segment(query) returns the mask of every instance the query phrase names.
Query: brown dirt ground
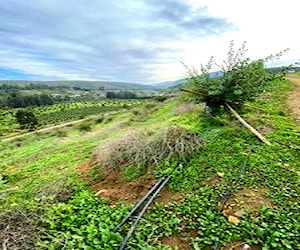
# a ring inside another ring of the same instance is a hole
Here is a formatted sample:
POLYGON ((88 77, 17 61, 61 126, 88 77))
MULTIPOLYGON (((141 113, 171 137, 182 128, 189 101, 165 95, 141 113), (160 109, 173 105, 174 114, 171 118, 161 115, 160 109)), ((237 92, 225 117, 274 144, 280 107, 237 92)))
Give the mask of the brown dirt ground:
POLYGON ((157 200, 158 202, 159 203, 165 205, 169 203, 176 202, 182 202, 184 200, 184 196, 179 192, 177 192, 173 191, 168 188, 164 188, 161 193, 157 200))
POLYGON ((76 169, 79 174, 83 174, 92 168, 96 163, 96 161, 90 161, 77 167, 76 169))
MULTIPOLYGON (((115 203, 119 201, 122 201, 128 204, 134 203, 145 195, 152 187, 157 181, 154 176, 150 173, 146 173, 146 174, 130 182, 124 181, 122 177, 122 173, 115 171, 109 174, 103 181, 92 186, 92 188, 95 192, 96 196, 108 198, 111 203, 115 203)), ((180 202, 184 199, 183 195, 179 192, 175 192, 168 189, 169 188, 164 188, 160 193, 160 194, 157 198, 157 202, 165 205, 172 202, 180 202)), ((79 171, 84 171, 89 169, 88 163, 80 167, 79 171)))
POLYGON ((286 79, 292 82, 296 85, 296 88, 295 88, 290 92, 288 97, 287 102, 294 117, 297 122, 300 122, 300 77, 294 76, 287 76, 286 79))
MULTIPOLYGON (((96 196, 108 198, 111 203, 115 203, 119 201, 122 201, 128 204, 134 203, 145 195, 157 181, 154 176, 150 173, 146 173, 146 174, 130 182, 126 182, 122 177, 122 173, 119 171, 112 171, 105 168, 103 169, 107 174, 106 178, 102 181, 96 184, 91 187, 95 192, 96 196)), ((180 192, 176 192, 169 189, 170 188, 165 187, 160 193, 156 199, 157 202, 164 205, 174 202, 181 202, 184 200, 184 196, 180 192)), ((96 160, 92 160, 88 162, 77 167, 77 171, 86 182, 90 182, 84 174, 91 170, 97 164, 96 160)))
POLYGON ((171 247, 172 250, 188 250, 192 249, 192 248, 188 242, 189 241, 183 238, 184 237, 176 236, 175 235, 173 236, 166 237, 162 239, 162 243, 171 247))
POLYGON ((122 177, 122 173, 116 171, 109 173, 105 180, 92 186, 92 189, 96 192, 96 196, 108 198, 111 203, 115 203, 119 201, 122 201, 128 204, 134 203, 135 202, 146 194, 156 182, 155 177, 149 173, 146 174, 130 182, 124 181, 122 177))
POLYGON ((232 219, 235 224, 235 220, 238 224, 240 218, 248 211, 252 212, 253 216, 257 216, 259 211, 261 207, 265 206, 266 207, 273 207, 273 205, 271 201, 265 197, 266 193, 266 190, 262 188, 258 188, 254 190, 248 188, 244 188, 231 196, 224 206, 222 213, 230 220, 232 219))
MULTIPOLYGON (((221 248, 221 250, 243 250, 243 246, 245 250, 245 244, 245 243, 238 242, 234 242, 232 243, 231 243, 227 245, 226 246, 221 248)), ((250 248, 246 248, 248 250, 261 250, 262 248, 260 246, 256 245, 249 245, 250 248)))

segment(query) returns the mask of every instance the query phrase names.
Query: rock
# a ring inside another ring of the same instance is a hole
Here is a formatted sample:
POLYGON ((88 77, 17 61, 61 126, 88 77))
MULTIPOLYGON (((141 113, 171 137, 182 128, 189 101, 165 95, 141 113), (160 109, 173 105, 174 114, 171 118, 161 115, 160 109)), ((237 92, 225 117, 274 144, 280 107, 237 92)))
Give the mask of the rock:
POLYGON ((222 178, 223 176, 224 178, 224 173, 218 172, 217 175, 222 178))
POLYGON ((228 216, 228 221, 232 223, 237 224, 241 221, 240 220, 238 217, 233 216, 229 215, 231 216, 228 216))

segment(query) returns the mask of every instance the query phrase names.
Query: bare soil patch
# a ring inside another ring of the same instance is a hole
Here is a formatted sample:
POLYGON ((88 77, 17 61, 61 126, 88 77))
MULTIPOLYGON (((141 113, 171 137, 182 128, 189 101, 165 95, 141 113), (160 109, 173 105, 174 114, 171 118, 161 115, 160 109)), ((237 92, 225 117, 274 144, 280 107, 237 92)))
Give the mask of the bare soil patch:
POLYGON ((292 82, 297 86, 289 93, 288 97, 287 102, 291 111, 297 122, 300 122, 300 77, 293 76, 289 76, 285 78, 292 82))
POLYGON ((175 236, 171 236, 163 238, 162 241, 163 244, 168 245, 174 250, 188 250, 192 249, 192 248, 189 243, 185 238, 179 236, 173 235, 175 236))
POLYGON ((156 182, 155 177, 151 174, 149 172, 133 181, 129 182, 124 181, 122 177, 122 172, 114 171, 107 175, 105 180, 92 186, 92 188, 95 192, 97 196, 101 197, 108 198, 111 203, 115 203, 121 201, 130 204, 135 202, 146 194, 156 182))
POLYGON ((295 75, 290 75, 286 76, 286 79, 294 83, 299 86, 300 86, 300 77, 295 75))
POLYGON ((176 192, 171 190, 167 188, 163 189, 160 195, 157 200, 158 202, 159 203, 165 205, 169 203, 176 202, 182 202, 184 200, 184 196, 179 192, 176 192))
POLYGON ((273 205, 271 201, 267 198, 266 197, 266 190, 261 188, 253 190, 248 188, 244 188, 231 196, 225 205, 223 210, 222 212, 228 219, 230 221, 234 223, 238 223, 240 219, 245 213, 249 211, 252 212, 253 216, 257 216, 259 211, 263 206, 266 207, 273 207, 273 205))
POLYGON ((88 171, 93 168, 93 166, 97 163, 94 161, 90 161, 77 167, 76 169, 78 173, 83 174, 87 172, 88 171))

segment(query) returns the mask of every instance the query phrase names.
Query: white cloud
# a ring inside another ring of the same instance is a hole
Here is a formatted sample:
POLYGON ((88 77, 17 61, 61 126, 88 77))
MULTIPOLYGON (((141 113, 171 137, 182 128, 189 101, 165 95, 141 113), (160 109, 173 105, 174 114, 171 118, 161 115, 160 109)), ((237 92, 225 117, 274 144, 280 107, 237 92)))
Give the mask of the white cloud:
MULTIPOLYGON (((278 52, 286 48, 290 48, 290 53, 286 55, 286 59, 290 58, 290 60, 299 57, 300 47, 300 38, 297 32, 297 24, 299 21, 298 14, 300 6, 300 2, 297 0, 290 0, 282 1, 278 0, 272 1, 248 0, 247 1, 233 0, 228 0, 224 1, 218 0, 206 0, 200 2, 208 4, 208 14, 226 18, 236 26, 239 30, 230 38, 240 43, 243 41, 247 41, 247 46, 249 49, 249 53, 253 58, 261 57, 278 52)), ((223 35, 225 42, 228 38, 228 34, 223 35)))
POLYGON ((250 58, 255 58, 265 56, 289 47, 290 51, 281 61, 287 63, 300 59, 300 41, 296 29, 299 4, 297 0, 276 1, 240 0, 187 0, 146 0, 142 1, 132 0, 117 1, 77 0, 75 5, 71 0, 58 1, 22 0, 1 1, 0 8, 0 68, 14 70, 38 76, 45 79, 86 79, 113 80, 139 82, 160 81, 174 79, 184 76, 185 70, 180 61, 197 66, 206 62, 212 54, 219 61, 225 58, 230 40, 235 40, 238 47, 246 40, 250 58))

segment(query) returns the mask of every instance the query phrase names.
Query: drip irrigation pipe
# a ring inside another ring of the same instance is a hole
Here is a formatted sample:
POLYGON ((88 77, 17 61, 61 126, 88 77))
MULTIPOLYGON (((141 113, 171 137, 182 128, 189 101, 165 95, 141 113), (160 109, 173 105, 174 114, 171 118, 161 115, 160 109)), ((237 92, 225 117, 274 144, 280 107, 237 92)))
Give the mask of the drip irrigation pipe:
POLYGON ((146 199, 148 199, 151 195, 161 184, 165 179, 165 177, 162 177, 148 192, 141 200, 136 203, 132 210, 128 213, 126 217, 124 217, 122 221, 114 228, 113 232, 115 232, 126 223, 135 212, 139 209, 146 199))
POLYGON ((154 199, 159 193, 169 180, 171 177, 172 176, 168 176, 160 185, 149 199, 141 211, 138 215, 127 234, 127 235, 124 239, 119 249, 120 250, 124 250, 126 247, 127 243, 130 239, 142 217, 148 208, 151 204, 154 199))
MULTIPOLYGON (((221 214, 227 202, 232 195, 235 187, 238 183, 240 180, 242 175, 245 171, 246 170, 246 166, 249 160, 249 155, 243 162, 242 166, 239 172, 233 181, 231 186, 230 186, 228 190, 223 196, 220 202, 221 204, 217 221, 217 225, 220 226, 221 220, 220 222, 221 216, 221 214)), ((219 242, 217 239, 212 247, 213 250, 215 250, 219 249, 219 242)))

